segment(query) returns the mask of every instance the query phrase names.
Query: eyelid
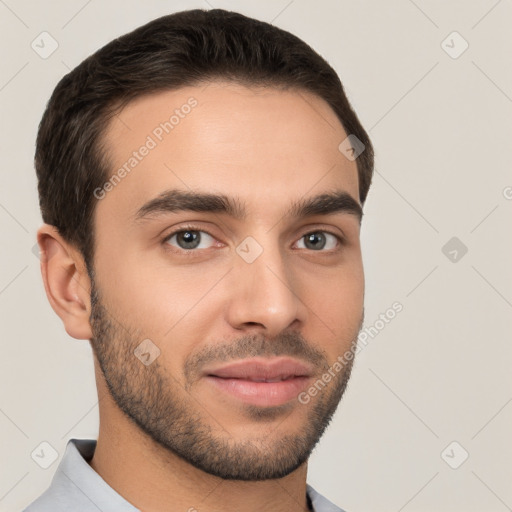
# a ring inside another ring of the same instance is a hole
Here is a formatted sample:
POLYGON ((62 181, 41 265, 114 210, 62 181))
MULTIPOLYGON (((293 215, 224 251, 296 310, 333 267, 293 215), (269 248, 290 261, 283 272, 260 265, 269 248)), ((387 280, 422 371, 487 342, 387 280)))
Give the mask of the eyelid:
POLYGON ((324 228, 317 228, 319 229, 314 229, 306 231, 300 236, 294 244, 296 243, 306 236, 310 234, 317 233, 325 233, 335 237, 338 242, 336 248, 328 250, 310 251, 310 252, 327 255, 334 254, 341 249, 341 247, 347 244, 345 237, 337 233, 332 230, 324 228))
POLYGON ((347 242, 347 238, 344 232, 339 228, 335 228, 331 226, 319 224, 314 224, 312 228, 309 229, 308 226, 300 230, 308 228, 301 236, 304 236, 311 233, 320 232, 324 232, 332 235, 338 238, 342 242, 347 242))
POLYGON ((185 231, 198 231, 203 232, 207 234, 213 238, 217 238, 207 230, 202 227, 196 225, 190 224, 186 224, 184 225, 176 228, 168 234, 163 237, 162 242, 164 242, 168 241, 171 237, 180 232, 185 231))
POLYGON ((208 249, 202 249, 198 250, 194 249, 183 249, 176 247, 172 246, 167 243, 172 237, 178 233, 185 231, 196 231, 205 233, 217 242, 217 238, 207 230, 203 228, 196 225, 190 224, 185 224, 187 225, 180 226, 176 228, 164 237, 161 241, 162 246, 164 246, 164 250, 168 251, 175 255, 189 257, 193 257, 197 255, 202 251, 206 251, 208 249))
MULTIPOLYGON (((168 234, 162 239, 162 244, 165 245, 168 240, 178 233, 189 230, 194 231, 204 232, 217 241, 217 238, 206 229, 197 225, 191 224, 185 224, 176 228, 168 234)), ((339 245, 338 247, 346 243, 346 238, 343 234, 337 233, 334 229, 320 226, 315 228, 312 227, 301 234, 297 241, 307 235, 319 232, 327 233, 337 238, 339 245)), ((188 250, 184 249, 174 248, 174 251, 184 254, 190 254, 194 252, 199 252, 201 251, 192 249, 188 250)), ((321 253, 328 253, 333 251, 315 251, 321 253)))

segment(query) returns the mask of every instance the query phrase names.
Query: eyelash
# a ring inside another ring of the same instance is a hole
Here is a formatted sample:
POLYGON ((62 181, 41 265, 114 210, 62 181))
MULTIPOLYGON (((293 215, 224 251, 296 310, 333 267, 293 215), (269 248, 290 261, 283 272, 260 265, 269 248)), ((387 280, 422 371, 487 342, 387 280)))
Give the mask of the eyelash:
MULTIPOLYGON (((190 224, 188 225, 181 226, 164 237, 161 242, 165 247, 165 249, 175 254, 193 257, 199 251, 194 249, 189 250, 185 249, 170 248, 169 244, 165 243, 175 235, 181 232, 188 231, 194 231, 203 232, 215 239, 215 237, 208 231, 198 226, 190 224)), ((318 229, 310 231, 304 233, 299 239, 301 239, 308 235, 321 232, 329 234, 333 236, 338 240, 339 244, 336 249, 328 251, 311 251, 328 254, 332 254, 336 252, 346 243, 345 239, 338 234, 326 229, 318 229)))

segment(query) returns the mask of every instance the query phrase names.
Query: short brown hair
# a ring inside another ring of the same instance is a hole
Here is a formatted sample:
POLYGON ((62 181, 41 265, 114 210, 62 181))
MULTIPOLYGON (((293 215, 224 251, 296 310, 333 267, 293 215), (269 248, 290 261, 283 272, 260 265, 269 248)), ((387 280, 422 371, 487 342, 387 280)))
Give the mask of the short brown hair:
POLYGON ((348 134, 354 134, 366 147, 357 159, 361 203, 365 202, 373 175, 374 155, 370 140, 349 103, 340 80, 333 68, 305 42, 290 33, 264 22, 237 13, 219 9, 207 10, 198 9, 179 12, 156 19, 112 41, 91 55, 60 80, 52 94, 40 123, 36 144, 35 161, 40 205, 43 221, 56 227, 63 238, 80 251, 91 276, 94 253, 93 215, 97 200, 93 191, 107 180, 110 174, 107 148, 103 145, 102 136, 110 118, 132 99, 149 93, 202 84, 216 79, 229 80, 243 84, 298 89, 316 94, 332 108, 348 134))

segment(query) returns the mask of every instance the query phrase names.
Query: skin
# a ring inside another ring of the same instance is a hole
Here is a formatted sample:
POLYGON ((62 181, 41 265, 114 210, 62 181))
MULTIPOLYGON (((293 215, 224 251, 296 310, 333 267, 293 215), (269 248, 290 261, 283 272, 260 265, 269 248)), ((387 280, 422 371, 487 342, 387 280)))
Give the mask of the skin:
POLYGON ((302 91, 284 91, 217 82, 144 96, 129 103, 109 124, 104 137, 114 173, 158 126, 193 95, 199 104, 117 185, 97 203, 94 218, 96 248, 92 283, 79 252, 62 239, 54 227, 44 224, 37 233, 42 255, 41 268, 47 296, 70 337, 89 340, 93 349, 101 428, 91 466, 114 490, 143 511, 190 510, 255 512, 259 510, 291 511, 306 510, 307 458, 332 416, 345 390, 353 360, 306 405, 294 400, 280 407, 253 407, 211 387, 200 374, 205 367, 252 356, 290 355, 312 363, 316 380, 355 342, 363 321, 364 279, 360 242, 360 220, 354 215, 342 213, 302 218, 286 218, 292 201, 335 190, 344 190, 359 203, 357 167, 337 149, 347 135, 331 108, 322 99, 302 91), (239 198, 249 212, 244 220, 237 220, 223 213, 169 212, 137 223, 133 218, 141 205, 169 188, 220 193, 239 198), (189 258, 176 238, 162 240, 189 222, 208 232, 189 258), (161 354, 147 367, 132 352, 143 339, 151 339, 161 354), (235 249, 249 235, 264 249, 260 256, 249 265, 235 249), (328 230, 345 238, 342 246, 328 233, 324 249, 307 248, 303 236, 328 230))

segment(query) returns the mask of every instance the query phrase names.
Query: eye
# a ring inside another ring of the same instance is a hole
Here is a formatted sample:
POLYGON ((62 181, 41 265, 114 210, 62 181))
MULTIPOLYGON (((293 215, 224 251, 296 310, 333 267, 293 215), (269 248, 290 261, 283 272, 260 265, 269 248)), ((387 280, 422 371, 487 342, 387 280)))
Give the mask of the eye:
POLYGON ((176 231, 167 236, 163 241, 164 242, 172 246, 182 250, 205 249, 209 248, 211 246, 211 242, 215 240, 210 234, 202 230, 191 228, 183 228, 178 231, 176 231), (178 245, 174 245, 175 242, 178 245))
MULTIPOLYGON (((207 232, 194 226, 182 226, 181 228, 171 233, 164 238, 161 242, 174 248, 179 252, 192 253, 196 249, 207 249, 215 245, 216 239, 207 232)), ((343 239, 338 235, 322 230, 317 230, 303 235, 297 243, 304 242, 304 246, 298 249, 308 249, 317 252, 327 252, 335 250, 337 246, 343 244, 343 239)))
POLYGON ((339 236, 326 231, 314 231, 304 235, 300 238, 299 242, 304 240, 305 244, 304 243, 305 247, 298 247, 301 248, 311 249, 318 252, 320 251, 325 252, 334 249, 344 241, 339 236), (326 251, 321 250, 326 249, 326 251))

